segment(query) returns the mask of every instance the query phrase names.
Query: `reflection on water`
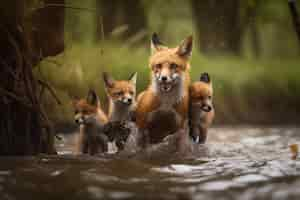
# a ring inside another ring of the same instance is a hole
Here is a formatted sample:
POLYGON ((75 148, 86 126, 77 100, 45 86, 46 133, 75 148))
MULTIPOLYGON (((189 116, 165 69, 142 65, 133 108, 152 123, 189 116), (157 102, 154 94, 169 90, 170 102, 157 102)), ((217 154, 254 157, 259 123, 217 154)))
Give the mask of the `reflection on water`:
POLYGON ((73 141, 73 135, 63 135, 64 141, 58 141, 59 156, 46 156, 19 158, 8 157, 0 158, 0 199, 6 200, 23 199, 70 199, 74 200, 105 199, 229 199, 300 199, 300 159, 292 160, 288 146, 293 143, 300 144, 300 128, 237 128, 223 127, 211 129, 208 142, 196 156, 180 157, 175 155, 171 151, 166 153, 161 157, 154 157, 148 153, 143 155, 135 156, 98 157, 84 156, 74 156, 70 154, 73 141))

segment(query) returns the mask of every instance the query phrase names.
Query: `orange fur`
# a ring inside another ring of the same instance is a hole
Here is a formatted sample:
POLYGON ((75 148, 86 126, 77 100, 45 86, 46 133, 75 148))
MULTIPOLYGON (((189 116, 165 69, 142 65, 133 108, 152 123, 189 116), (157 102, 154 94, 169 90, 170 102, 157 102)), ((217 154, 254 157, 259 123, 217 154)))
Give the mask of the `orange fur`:
POLYGON ((195 139, 197 136, 197 140, 199 140, 199 143, 203 143, 206 141, 208 129, 211 125, 213 121, 215 114, 215 113, 212 102, 213 90, 211 82, 208 82, 198 81, 191 84, 190 89, 190 123, 190 133, 195 139), (212 109, 208 111, 204 111, 200 108, 204 106, 208 106, 212 109))
POLYGON ((87 103, 86 99, 80 99, 80 100, 73 102, 74 109, 79 111, 86 115, 93 114, 97 114, 99 122, 104 124, 108 122, 108 119, 106 115, 103 110, 99 107, 92 105, 91 105, 88 103, 87 103))
POLYGON ((196 101, 209 96, 212 96, 213 94, 212 88, 210 84, 207 84, 200 81, 198 81, 191 84, 190 89, 190 97, 192 102, 196 102, 196 101))
MULTIPOLYGON (((115 81, 114 87, 110 88, 107 89, 107 93, 109 98, 112 100, 115 100, 120 97, 116 95, 119 92, 123 93, 121 94, 123 95, 127 93, 135 93, 135 86, 128 81, 123 81, 123 80, 121 81, 115 81)), ((112 101, 110 101, 109 110, 108 114, 109 118, 110 118, 113 112, 114 112, 112 104, 112 101)))
POLYGON ((108 73, 104 72, 103 75, 103 79, 107 95, 109 98, 109 114, 108 112, 109 121, 124 121, 129 120, 131 112, 132 112, 135 106, 136 86, 137 73, 132 74, 129 80, 114 80, 108 73))

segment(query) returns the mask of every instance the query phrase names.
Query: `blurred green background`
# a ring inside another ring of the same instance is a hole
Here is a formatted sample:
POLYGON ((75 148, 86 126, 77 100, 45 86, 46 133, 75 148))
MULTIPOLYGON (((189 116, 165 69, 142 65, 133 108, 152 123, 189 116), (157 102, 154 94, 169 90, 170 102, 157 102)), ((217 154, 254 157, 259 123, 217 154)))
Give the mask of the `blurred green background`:
MULTIPOLYGON (((106 102, 101 75, 101 71, 108 71, 117 79, 127 79, 132 72, 138 72, 138 91, 143 90, 149 82, 149 75, 148 60, 150 52, 150 36, 152 32, 157 32, 160 36, 162 41, 169 46, 175 46, 183 39, 191 33, 194 37, 194 47, 191 62, 191 75, 193 80, 197 80, 201 72, 209 72, 212 78, 214 89, 214 102, 216 110, 216 119, 215 124, 244 124, 248 123, 265 124, 293 124, 300 121, 298 114, 300 110, 300 48, 291 18, 287 0, 200 0, 180 1, 170 0, 160 1, 132 0, 128 1, 116 0, 65 0, 65 28, 64 32, 65 49, 63 53, 57 56, 44 59, 35 70, 36 76, 47 81, 56 89, 57 93, 63 104, 58 106, 48 93, 44 98, 44 103, 51 119, 57 124, 65 124, 72 123, 73 112, 70 101, 72 96, 84 97, 89 88, 95 88, 100 97, 105 108, 106 102)), ((33 5, 41 3, 35 0, 33 5)))

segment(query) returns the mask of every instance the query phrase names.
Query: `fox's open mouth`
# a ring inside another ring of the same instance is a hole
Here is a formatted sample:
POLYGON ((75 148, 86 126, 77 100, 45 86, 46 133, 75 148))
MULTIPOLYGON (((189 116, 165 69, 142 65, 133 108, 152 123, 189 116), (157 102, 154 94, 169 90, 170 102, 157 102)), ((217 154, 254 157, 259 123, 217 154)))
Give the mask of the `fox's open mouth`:
POLYGON ((80 125, 84 124, 84 120, 80 119, 76 119, 75 122, 76 124, 80 125))
POLYGON ((80 126, 86 125, 87 124, 83 121, 79 121, 81 122, 75 122, 80 126))
POLYGON ((118 100, 117 103, 121 106, 129 106, 133 103, 132 102, 120 100, 118 100))
POLYGON ((169 84, 164 83, 160 85, 161 91, 164 92, 168 92, 172 89, 172 85, 168 83, 169 84))

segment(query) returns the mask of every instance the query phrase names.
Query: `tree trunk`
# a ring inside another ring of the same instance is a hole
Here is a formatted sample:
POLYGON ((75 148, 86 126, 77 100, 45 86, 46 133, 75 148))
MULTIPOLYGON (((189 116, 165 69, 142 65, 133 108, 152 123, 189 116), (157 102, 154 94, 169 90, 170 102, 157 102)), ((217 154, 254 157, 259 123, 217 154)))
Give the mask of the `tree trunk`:
POLYGON ((226 53, 231 53, 236 55, 240 55, 241 51, 242 33, 243 33, 242 26, 240 19, 240 0, 200 0, 202 1, 195 0, 191 0, 192 10, 197 30, 199 41, 200 50, 205 54, 226 53))
POLYGON ((117 24, 116 19, 118 3, 119 3, 118 0, 110 0, 112 1, 104 0, 96 0, 97 18, 96 20, 97 24, 97 40, 106 39, 101 37, 105 37, 111 34, 111 33, 116 26, 117 24))
POLYGON ((261 54, 261 44, 260 37, 257 25, 257 14, 258 10, 262 3, 257 0, 251 5, 247 5, 245 10, 246 10, 244 18, 245 19, 243 25, 244 23, 244 28, 242 29, 246 29, 246 27, 249 27, 250 37, 250 41, 252 45, 253 52, 255 57, 258 58, 261 54))
POLYGON ((252 23, 249 25, 251 40, 254 56, 257 58, 259 58, 261 54, 261 50, 260 39, 258 29, 257 30, 256 24, 252 23))
POLYGON ((134 36, 139 33, 144 31, 147 26, 147 20, 141 0, 132 0, 128 1, 118 0, 97 0, 97 36, 99 40, 102 39, 102 35, 109 36, 116 29, 122 26, 126 27, 122 33, 120 34, 122 39, 127 39, 134 36))
POLYGON ((300 45, 300 17, 297 9, 296 2, 295 0, 290 0, 288 1, 291 14, 295 30, 298 38, 299 43, 300 45))
MULTIPOLYGON (((24 14, 26 6, 25 0, 10 0, 0 4, 0 78, 0 112, 2 113, 0 117, 0 155, 33 155, 41 153, 55 153, 54 144, 54 134, 50 123, 41 105, 38 93, 39 93, 38 81, 33 77, 32 68, 35 62, 37 56, 33 56, 34 51, 30 48, 33 43, 29 44, 30 32, 24 25, 24 14)), ((33 46, 40 46, 44 55, 54 55, 54 53, 49 51, 43 51, 50 48, 41 43, 37 43, 33 46)), ((50 45, 52 38, 46 33, 44 40, 48 40, 48 44, 50 45)))
POLYGON ((65 0, 44 0, 44 7, 38 9, 31 15, 32 31, 31 35, 32 43, 32 47, 34 51, 39 56, 38 61, 45 57, 50 56, 54 56, 63 51, 64 49, 64 23, 65 11, 64 7, 65 3, 65 0))

